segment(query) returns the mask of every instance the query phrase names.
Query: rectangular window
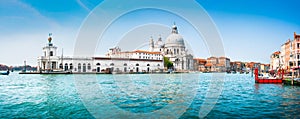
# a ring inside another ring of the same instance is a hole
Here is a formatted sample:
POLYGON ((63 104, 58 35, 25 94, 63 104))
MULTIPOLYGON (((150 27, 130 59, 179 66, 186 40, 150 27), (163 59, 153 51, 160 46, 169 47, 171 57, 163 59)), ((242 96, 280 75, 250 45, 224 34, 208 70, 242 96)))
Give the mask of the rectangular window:
POLYGON ((297 43, 297 47, 299 50, 300 46, 300 43, 297 43))

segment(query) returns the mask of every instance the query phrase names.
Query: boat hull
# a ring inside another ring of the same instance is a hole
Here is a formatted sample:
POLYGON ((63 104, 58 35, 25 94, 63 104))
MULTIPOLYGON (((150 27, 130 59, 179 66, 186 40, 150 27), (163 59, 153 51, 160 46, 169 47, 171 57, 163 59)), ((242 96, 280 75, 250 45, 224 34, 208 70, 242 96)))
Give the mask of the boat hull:
POLYGON ((256 79, 255 82, 258 83, 276 83, 281 84, 283 82, 282 79, 256 79))
POLYGON ((282 78, 271 79, 267 78, 262 78, 258 77, 258 69, 256 68, 254 73, 255 75, 255 83, 259 83, 270 84, 279 84, 283 83, 284 75, 284 70, 281 70, 279 71, 281 75, 280 77, 282 78))

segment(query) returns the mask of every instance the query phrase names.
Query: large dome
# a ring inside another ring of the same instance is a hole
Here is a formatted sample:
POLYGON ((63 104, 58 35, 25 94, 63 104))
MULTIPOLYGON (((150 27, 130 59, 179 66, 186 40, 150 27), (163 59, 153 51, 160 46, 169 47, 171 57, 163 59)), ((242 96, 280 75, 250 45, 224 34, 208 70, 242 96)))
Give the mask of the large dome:
POLYGON ((184 40, 182 36, 178 34, 172 34, 167 37, 166 44, 165 43, 166 47, 179 46, 184 46, 184 40))
POLYGON ((174 25, 172 28, 172 34, 169 35, 166 40, 165 47, 182 47, 186 46, 184 44, 184 40, 182 36, 178 34, 177 28, 178 27, 174 25))

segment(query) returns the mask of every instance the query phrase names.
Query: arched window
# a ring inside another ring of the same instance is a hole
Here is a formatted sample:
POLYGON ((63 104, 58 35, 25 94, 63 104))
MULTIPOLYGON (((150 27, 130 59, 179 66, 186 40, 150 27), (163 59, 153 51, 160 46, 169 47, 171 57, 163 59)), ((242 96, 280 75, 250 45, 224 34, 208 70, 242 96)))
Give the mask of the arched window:
POLYGON ((79 62, 78 67, 78 72, 81 72, 81 64, 79 62))
POLYGON ((59 68, 62 69, 63 69, 63 65, 64 64, 60 63, 59 68))
POLYGON ((125 63, 124 66, 127 66, 127 63, 125 63))
POLYGON ((83 63, 83 72, 86 72, 86 65, 87 64, 83 63))
POLYGON ((138 62, 136 65, 137 66, 139 66, 138 62))
POLYGON ((95 65, 99 66, 102 64, 98 63, 95 65))
POLYGON ((114 63, 111 63, 110 66, 114 66, 114 63))
POLYGON ((64 68, 66 72, 68 69, 68 65, 69 64, 65 63, 65 68, 64 68))
POLYGON ((147 66, 150 66, 150 64, 147 64, 147 66))
POLYGON ((50 56, 53 56, 53 51, 50 51, 50 56))
POLYGON ((71 70, 72 68, 73 70, 73 64, 71 63, 69 65, 71 70))
POLYGON ((160 64, 157 64, 157 66, 160 66, 160 64))
POLYGON ((90 69, 91 71, 91 64, 89 62, 87 67, 89 71, 90 69))

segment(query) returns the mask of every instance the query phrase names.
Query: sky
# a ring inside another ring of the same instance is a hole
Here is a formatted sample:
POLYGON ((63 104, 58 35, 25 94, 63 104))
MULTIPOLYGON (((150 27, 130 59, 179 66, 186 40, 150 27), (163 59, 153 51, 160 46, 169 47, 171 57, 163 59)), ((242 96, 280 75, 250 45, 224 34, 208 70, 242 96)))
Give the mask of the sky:
MULTIPOLYGON (((42 55, 42 47, 46 45, 49 32, 53 34, 53 42, 58 48, 60 54, 63 48, 64 55, 72 56, 77 36, 83 24, 94 9, 98 7, 104 2, 101 0, 45 0, 41 1, 33 0, 0 0, 0 63, 11 66, 23 65, 24 61, 33 66, 37 66, 37 57, 42 55)), ((198 4, 203 7, 214 22, 222 38, 226 56, 235 61, 252 61, 265 63, 269 63, 271 53, 280 50, 280 46, 288 39, 293 39, 293 33, 296 32, 300 34, 300 18, 298 5, 300 1, 296 0, 228 0, 224 1, 216 0, 197 0, 198 4)), ((191 49, 195 57, 206 58, 210 56, 210 54, 205 43, 201 37, 190 23, 179 16, 165 11, 154 9, 142 9, 124 14, 114 21, 103 35, 103 39, 98 46, 95 55, 103 55, 110 48, 114 46, 124 46, 122 50, 132 50, 147 47, 145 45, 152 35, 155 41, 160 36, 165 40, 171 31, 170 27, 175 23, 178 27, 179 32, 184 38, 187 44, 191 49), (140 39, 139 42, 125 42, 131 39, 140 39)), ((106 15, 117 9, 120 9, 125 6, 111 6, 106 15)), ((171 7, 193 10, 192 8, 178 4, 178 6, 171 7)))

